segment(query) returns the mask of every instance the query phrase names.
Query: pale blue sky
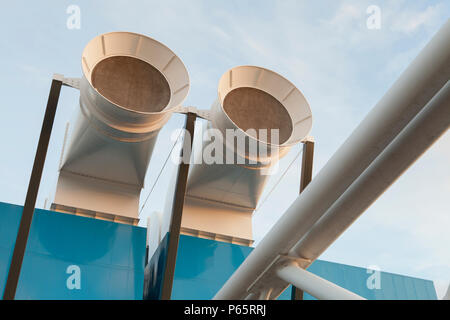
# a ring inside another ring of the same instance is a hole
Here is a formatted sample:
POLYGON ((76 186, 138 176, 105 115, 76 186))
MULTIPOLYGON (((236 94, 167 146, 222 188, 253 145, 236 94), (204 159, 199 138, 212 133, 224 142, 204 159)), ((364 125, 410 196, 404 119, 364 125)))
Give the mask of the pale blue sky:
MULTIPOLYGON (((217 82, 225 70, 238 65, 258 65, 277 71, 293 82, 304 94, 312 108, 314 120, 312 134, 316 141, 315 173, 319 170, 450 15, 450 3, 446 1, 397 0, 393 1, 223 1, 11 1, 3 5, 0 14, 1 57, 0 62, 2 95, 0 125, 0 201, 23 204, 52 74, 57 73, 78 77, 81 73, 81 53, 87 41, 101 33, 120 30, 142 33, 161 41, 177 53, 187 66, 192 84, 186 104, 208 109, 216 97, 217 82), (81 10, 81 30, 70 30, 66 28, 67 6, 77 3, 81 10), (382 21, 380 30, 369 30, 366 26, 368 5, 379 5, 382 21)), ((450 136, 448 132, 334 244, 320 258, 360 266, 376 265, 387 271, 434 279, 440 296, 450 280, 450 231, 450 206, 448 200, 450 193, 450 136)), ((70 120, 77 108, 78 92, 64 87, 62 94, 37 205, 42 207, 46 198, 52 199, 57 179, 57 170, 66 122, 70 120)), ((254 221, 255 240, 259 241, 294 199, 298 190, 299 170, 296 165, 256 215, 254 221)), ((168 136, 162 133, 150 166, 144 198, 153 182, 171 145, 168 136)), ((172 166, 165 169, 158 193, 152 195, 143 215, 159 206, 153 199, 161 199, 172 166)), ((168 133, 183 123, 182 116, 174 116, 163 130, 168 133)), ((280 164, 284 169, 297 152, 297 147, 280 164)))

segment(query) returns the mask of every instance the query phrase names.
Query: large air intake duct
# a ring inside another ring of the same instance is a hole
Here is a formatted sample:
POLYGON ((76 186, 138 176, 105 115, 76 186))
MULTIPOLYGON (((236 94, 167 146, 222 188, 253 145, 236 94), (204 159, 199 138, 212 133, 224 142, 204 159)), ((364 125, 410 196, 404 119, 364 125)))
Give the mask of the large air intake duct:
POLYGON ((195 162, 190 171, 187 189, 187 198, 183 214, 182 231, 187 234, 204 236, 244 244, 250 244, 252 239, 251 224, 251 216, 257 205, 270 173, 269 169, 277 164, 278 160, 286 154, 292 146, 301 142, 308 134, 312 125, 312 117, 310 107, 301 92, 290 82, 275 72, 263 68, 251 66, 240 66, 227 71, 219 80, 218 97, 211 109, 211 121, 204 127, 202 148, 194 147, 195 162), (218 152, 224 152, 220 157, 221 163, 208 163, 205 159, 205 151, 210 143, 221 137, 223 148, 218 152), (227 156, 233 154, 234 164, 227 164, 227 156), (257 149, 250 149, 250 145, 257 145, 257 149), (239 139, 246 142, 239 146, 239 139), (233 137, 229 139, 229 133, 233 133, 233 137), (221 135, 216 135, 217 130, 221 135))
POLYGON ((62 162, 53 208, 60 211, 137 224, 138 218, 139 195, 144 184, 144 180, 148 165, 159 130, 169 119, 174 108, 181 105, 187 95, 189 88, 189 79, 187 71, 181 60, 166 46, 148 37, 138 34, 126 32, 114 32, 98 36, 88 43, 82 54, 82 62, 83 76, 80 82, 80 111, 62 162))

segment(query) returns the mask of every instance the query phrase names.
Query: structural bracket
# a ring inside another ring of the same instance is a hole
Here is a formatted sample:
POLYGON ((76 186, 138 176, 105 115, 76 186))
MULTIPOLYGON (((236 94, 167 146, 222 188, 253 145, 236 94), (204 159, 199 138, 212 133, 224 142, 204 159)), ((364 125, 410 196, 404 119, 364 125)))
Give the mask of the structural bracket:
POLYGON ((207 120, 211 120, 212 118, 210 112, 210 110, 207 110, 199 109, 193 106, 179 106, 175 108, 174 107, 173 112, 176 113, 186 114, 191 113, 196 114, 198 118, 201 118, 207 120))
POLYGON ((54 74, 53 76, 53 80, 61 81, 63 86, 66 86, 74 88, 80 90, 80 84, 81 78, 67 78, 60 74, 54 74))
POLYGON ((277 275, 277 270, 282 267, 287 265, 293 263, 293 262, 300 266, 306 266, 310 264, 311 260, 298 257, 279 254, 273 261, 256 280, 256 281, 251 284, 247 290, 248 294, 253 294, 259 297, 262 292, 265 292, 270 289, 270 297, 267 297, 267 299, 274 298, 281 294, 284 287, 281 287, 279 281, 280 279, 277 275))

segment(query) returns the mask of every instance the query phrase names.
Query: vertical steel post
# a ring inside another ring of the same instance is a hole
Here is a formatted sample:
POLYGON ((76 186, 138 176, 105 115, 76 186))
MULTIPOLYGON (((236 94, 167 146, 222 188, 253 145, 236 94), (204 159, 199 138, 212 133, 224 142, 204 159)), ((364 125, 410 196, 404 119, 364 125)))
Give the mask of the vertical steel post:
POLYGON ((180 156, 182 160, 179 166, 177 176, 175 193, 173 202, 171 222, 169 232, 169 239, 167 255, 161 297, 162 300, 169 300, 171 297, 176 261, 179 239, 181 227, 182 215, 184 205, 189 168, 195 127, 196 114, 189 112, 187 115, 185 127, 185 133, 191 136, 184 136, 183 145, 180 156))
POLYGON ((303 145, 302 163, 301 172, 301 176, 299 193, 300 193, 305 189, 312 179, 313 162, 314 152, 314 142, 312 141, 306 141, 303 145))
POLYGON ((25 202, 16 239, 15 244, 3 297, 4 300, 14 300, 21 269, 33 216, 42 174, 47 152, 50 138, 62 85, 62 81, 58 79, 53 79, 52 82, 38 144, 25 202))
MULTIPOLYGON (((299 193, 303 191, 312 179, 313 162, 314 152, 314 141, 306 141, 303 145, 301 172, 300 186, 299 193)), ((303 292, 300 288, 296 288, 293 284, 291 294, 291 300, 303 300, 303 292)))

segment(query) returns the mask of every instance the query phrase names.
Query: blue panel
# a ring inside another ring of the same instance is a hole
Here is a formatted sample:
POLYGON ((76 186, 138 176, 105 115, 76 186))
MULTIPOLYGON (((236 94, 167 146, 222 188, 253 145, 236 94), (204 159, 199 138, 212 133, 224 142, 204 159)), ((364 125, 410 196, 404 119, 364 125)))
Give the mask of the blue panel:
MULTIPOLYGON (((372 300, 394 300, 398 299, 405 300, 411 299, 436 300, 437 296, 434 289, 434 285, 432 281, 415 278, 384 272, 380 272, 380 288, 368 289, 367 280, 372 274, 367 273, 367 269, 347 265, 318 260, 316 260, 307 270, 357 294, 365 298, 372 300)), ((304 300, 314 299, 313 297, 305 293, 304 300)))
POLYGON ((17 233, 22 212, 22 208, 11 204, 1 203, 0 201, 0 288, 3 296, 4 288, 6 284, 7 274, 12 256, 14 243, 16 238, 17 233))
MULTIPOLYGON (((173 299, 211 299, 250 253, 253 248, 183 235, 180 238, 172 296, 173 299)), ((381 279, 381 289, 368 289, 367 280, 372 274, 367 273, 366 269, 347 265, 317 260, 307 270, 368 299, 437 299, 432 281, 403 276, 384 272, 380 273, 381 279)), ((280 295, 279 299, 284 300, 290 299, 291 293, 291 286, 280 295)), ((315 299, 305 292, 304 299, 315 299)))
POLYGON ((162 295, 163 284, 166 264, 168 249, 169 241, 169 237, 170 233, 167 232, 157 249, 153 254, 151 259, 145 269, 144 276, 144 289, 143 298, 146 300, 157 300, 161 299, 162 295))
MULTIPOLYGON (((141 299, 143 291, 146 229, 138 227, 55 212, 37 209, 34 216, 28 242, 16 296, 17 299, 141 299), (81 273, 81 289, 68 289, 66 282, 71 274, 66 273, 67 268, 72 265, 79 266, 81 273)), ((8 204, 0 203, 0 287, 3 293, 20 217, 22 212, 22 207, 8 204)))
POLYGON ((183 235, 181 235, 179 245, 172 296, 173 299, 211 299, 249 254, 253 248, 251 248, 227 243, 183 235))

